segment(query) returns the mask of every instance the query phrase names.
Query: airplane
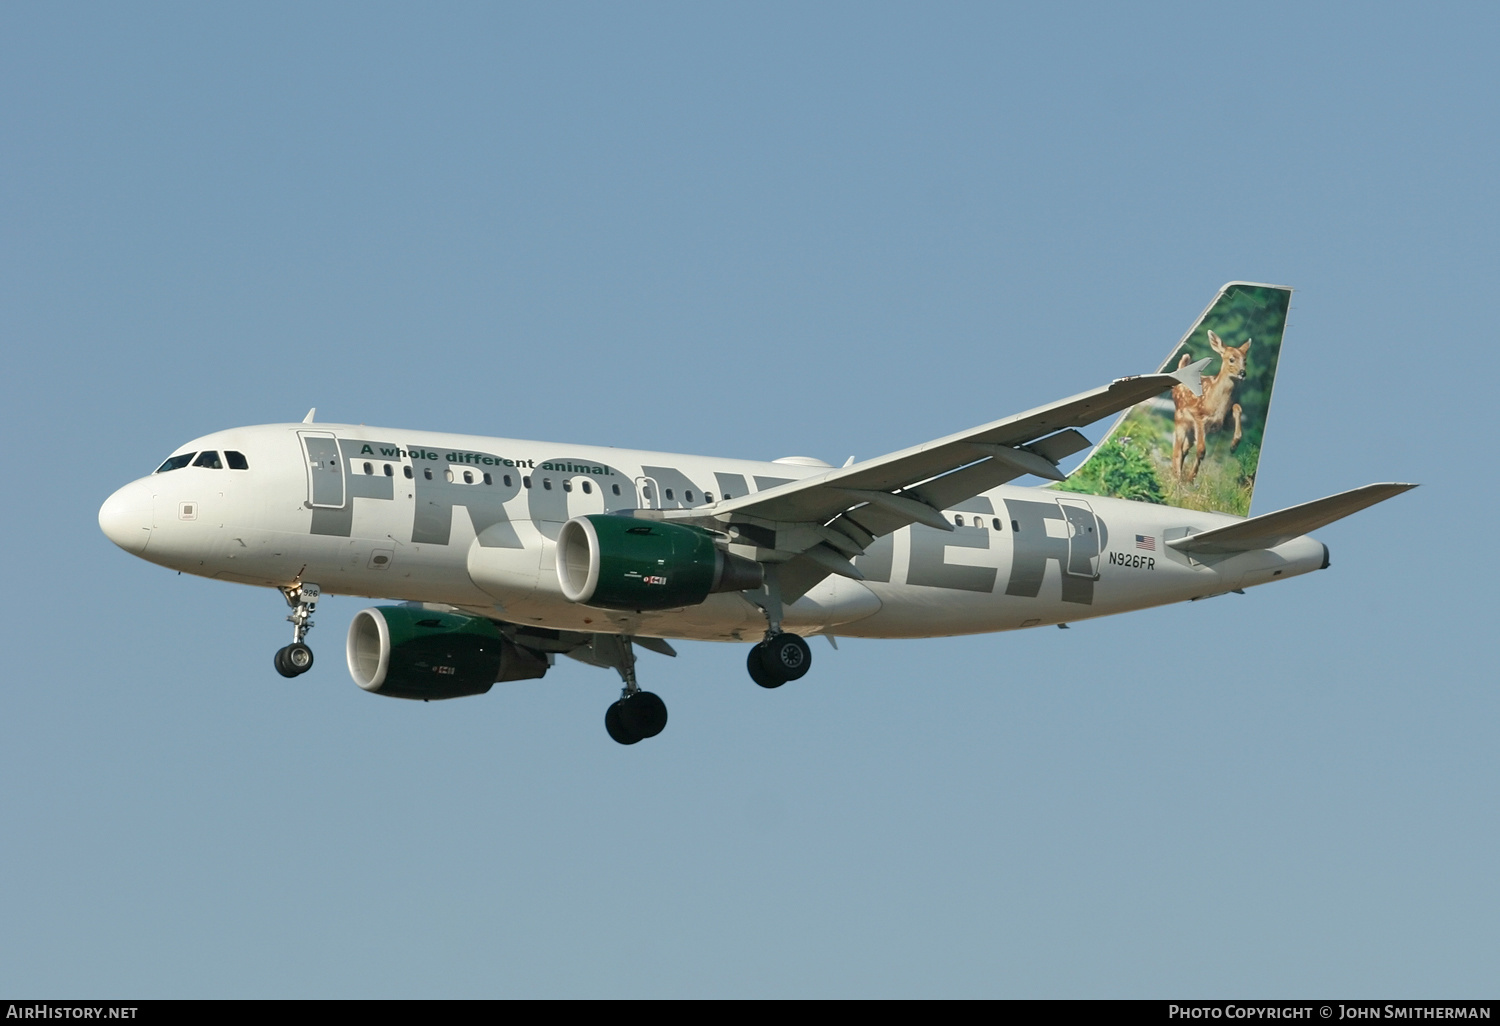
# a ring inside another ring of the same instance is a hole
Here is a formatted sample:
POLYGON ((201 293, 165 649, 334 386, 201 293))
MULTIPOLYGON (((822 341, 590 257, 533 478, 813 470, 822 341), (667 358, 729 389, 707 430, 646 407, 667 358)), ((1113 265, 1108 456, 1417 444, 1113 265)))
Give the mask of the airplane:
POLYGON ((876 458, 836 467, 808 456, 756 461, 315 422, 315 409, 303 421, 217 431, 181 445, 152 473, 115 491, 99 510, 100 529, 119 547, 154 564, 209 578, 278 589, 291 609, 292 643, 274 653, 275 670, 290 679, 314 665, 306 640, 320 595, 337 593, 393 601, 357 612, 346 635, 346 663, 355 683, 372 694, 427 701, 484 694, 496 683, 541 678, 561 655, 618 672, 623 688, 604 716, 608 736, 627 746, 659 734, 667 723, 666 703, 637 683, 635 648, 675 656, 672 640, 746 642, 748 676, 768 690, 801 679, 813 661, 807 638, 928 638, 1041 627, 1234 592, 1329 567, 1328 548, 1307 533, 1416 486, 1381 482, 1252 518, 1249 511, 1291 293, 1286 287, 1234 281, 1223 287, 1155 373, 1124 377, 1072 397, 876 458), (1058 463, 1091 447, 1079 428, 1116 414, 1115 423, 1076 469, 1065 475, 1058 463))

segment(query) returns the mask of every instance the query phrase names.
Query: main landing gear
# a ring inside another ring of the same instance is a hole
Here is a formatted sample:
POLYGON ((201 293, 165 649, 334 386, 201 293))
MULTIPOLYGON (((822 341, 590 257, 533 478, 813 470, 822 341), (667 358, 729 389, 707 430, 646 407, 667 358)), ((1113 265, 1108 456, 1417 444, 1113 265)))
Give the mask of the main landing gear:
POLYGON ((777 565, 773 564, 766 567, 764 584, 760 592, 746 592, 746 597, 762 609, 767 621, 767 631, 764 639, 750 650, 747 660, 747 668, 752 681, 764 688, 771 689, 801 678, 809 671, 811 663, 811 651, 805 640, 796 634, 782 631, 783 606, 777 565))
POLYGON ((638 690, 632 693, 627 689, 619 700, 608 707, 605 717, 606 729, 612 739, 623 745, 630 745, 661 733, 667 723, 668 713, 664 701, 654 693, 638 690))
POLYGON ((631 638, 627 636, 594 635, 593 657, 598 662, 615 668, 621 676, 623 685, 621 697, 607 708, 604 724, 610 737, 621 745, 631 745, 661 733, 667 724, 668 714, 665 702, 656 694, 641 690, 636 681, 634 652, 631 638))
POLYGON ((787 682, 799 679, 807 673, 811 664, 811 650, 804 639, 793 633, 782 632, 769 635, 750 650, 747 660, 747 668, 752 681, 764 688, 776 688, 787 682))
POLYGON ((277 651, 274 658, 275 669, 284 677, 293 678, 306 672, 312 667, 314 659, 312 650, 304 642, 304 638, 314 625, 311 616, 315 609, 320 593, 319 585, 300 583, 280 589, 293 611, 286 619, 293 624, 293 643, 277 651))

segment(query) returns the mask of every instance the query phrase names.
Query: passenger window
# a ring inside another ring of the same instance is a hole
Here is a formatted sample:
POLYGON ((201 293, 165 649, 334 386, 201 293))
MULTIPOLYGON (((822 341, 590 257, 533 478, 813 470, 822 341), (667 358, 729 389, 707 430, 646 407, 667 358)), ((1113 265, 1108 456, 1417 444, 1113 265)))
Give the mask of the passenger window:
POLYGON ((612 491, 615 496, 620 496, 620 487, 618 483, 612 484, 612 491))
POLYGON ((710 492, 705 492, 704 497, 704 501, 707 503, 714 503, 713 494, 710 492))
POLYGON ((424 478, 427 480, 433 480, 432 472, 430 468, 424 468, 424 478))
POLYGON ((999 531, 1003 530, 1001 522, 999 518, 993 518, 992 522, 994 530, 999 531))
POLYGON ((690 490, 685 490, 685 501, 689 503, 693 503, 693 492, 690 490))
POLYGON ((412 467, 408 466, 403 466, 403 474, 406 479, 413 479, 414 475, 412 467))
POLYGON ((211 469, 223 469, 219 456, 217 451, 205 451, 193 462, 193 466, 211 469))
POLYGON ((507 474, 502 477, 503 483, 506 487, 512 487, 512 480, 511 476, 507 474))
POLYGON ((582 481, 582 489, 585 494, 592 494, 592 484, 587 480, 582 481))
POLYGON ((673 489, 669 488, 665 490, 665 496, 668 501, 674 501, 674 493, 673 489))
POLYGON ((543 484, 544 490, 552 490, 552 482, 550 478, 543 478, 543 484))
POLYGON ((225 451, 225 455, 229 469, 248 470, 248 462, 242 453, 235 451, 225 451))
POLYGON ((724 500, 728 500, 732 499, 732 495, 729 493, 725 493, 724 496, 724 500))
POLYGON ((572 492, 572 482, 569 480, 563 480, 563 490, 566 492, 572 492))
POLYGON ((962 515, 955 515, 954 522, 956 526, 964 526, 964 519, 962 515))
POLYGON ((1017 520, 1012 519, 1011 524, 1013 532, 1019 533, 1019 525, 1017 520))
POLYGON ((532 486, 532 482, 531 477, 528 475, 522 477, 523 486, 529 490, 532 486))
POLYGON ((383 471, 385 476, 390 477, 394 476, 393 468, 391 464, 388 463, 384 465, 383 471))
POLYGON ((373 476, 373 465, 369 462, 363 462, 363 469, 365 476, 373 476))
POLYGON ((162 473, 180 469, 189 465, 196 453, 188 453, 169 458, 159 467, 156 473, 162 473))
POLYGON ((474 484, 474 479, 473 472, 469 470, 465 470, 463 473, 463 480, 465 484, 474 484))
POLYGON ((452 484, 455 480, 453 469, 450 467, 445 470, 445 480, 452 484))
POLYGON ((648 500, 652 500, 652 489, 650 485, 643 486, 643 493, 644 497, 648 500))
POLYGON ((485 485, 489 486, 493 483, 491 474, 488 472, 483 473, 483 480, 485 485))

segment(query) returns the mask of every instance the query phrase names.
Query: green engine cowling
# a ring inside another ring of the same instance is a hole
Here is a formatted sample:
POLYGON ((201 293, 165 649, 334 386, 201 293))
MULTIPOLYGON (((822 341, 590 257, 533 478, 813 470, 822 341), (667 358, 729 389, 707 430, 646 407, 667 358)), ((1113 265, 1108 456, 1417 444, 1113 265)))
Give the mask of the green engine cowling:
POLYGON ((361 610, 351 623, 346 649, 348 667, 357 685, 368 691, 391 697, 428 700, 454 698, 487 693, 495 682, 541 677, 547 670, 546 658, 512 644, 489 620, 453 613, 439 613, 417 607, 383 606, 361 610))
POLYGON ((692 526, 603 514, 576 517, 564 524, 557 540, 556 569, 564 597, 579 604, 608 609, 657 610, 700 604, 709 594, 758 588, 763 583, 763 568, 757 562, 731 554, 717 547, 714 533, 692 526))

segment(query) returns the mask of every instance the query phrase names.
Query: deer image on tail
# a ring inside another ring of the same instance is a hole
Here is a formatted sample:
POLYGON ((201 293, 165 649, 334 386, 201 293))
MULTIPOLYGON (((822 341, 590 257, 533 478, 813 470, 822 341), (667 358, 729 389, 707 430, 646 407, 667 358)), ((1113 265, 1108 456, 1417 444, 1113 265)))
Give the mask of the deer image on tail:
MULTIPOLYGON (((1222 430, 1227 416, 1233 415, 1234 430, 1229 452, 1234 452, 1242 438, 1242 410, 1240 404, 1232 402, 1235 383, 1244 379, 1248 352, 1254 339, 1248 339, 1239 347, 1225 345, 1213 331, 1208 331, 1208 338, 1213 351, 1222 358, 1218 374, 1203 377, 1201 395, 1195 395, 1187 386, 1179 384, 1171 390, 1175 408, 1172 465, 1175 476, 1190 482, 1195 478, 1205 456, 1207 432, 1222 430), (1189 447, 1196 448, 1196 458, 1190 471, 1183 473, 1189 447)), ((1179 370, 1193 361, 1189 354, 1184 354, 1179 361, 1179 370)))

